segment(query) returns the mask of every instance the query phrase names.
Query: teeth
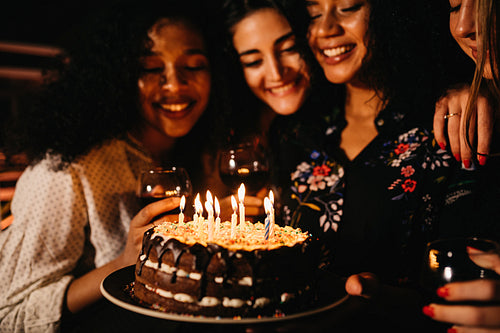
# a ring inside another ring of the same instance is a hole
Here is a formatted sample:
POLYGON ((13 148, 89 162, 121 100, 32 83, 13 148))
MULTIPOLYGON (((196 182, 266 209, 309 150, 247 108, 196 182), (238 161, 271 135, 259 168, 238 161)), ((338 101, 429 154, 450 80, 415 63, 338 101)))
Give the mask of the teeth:
POLYGON ((354 46, 353 45, 349 45, 347 46, 343 46, 335 48, 323 50, 324 55, 326 55, 328 57, 334 57, 345 53, 348 52, 354 48, 354 46))
POLYGON ((292 82, 288 84, 277 88, 272 88, 270 89, 271 93, 278 94, 282 93, 292 88, 295 84, 295 82, 292 82))
POLYGON ((167 111, 177 112, 181 111, 187 108, 189 104, 190 103, 183 103, 181 104, 161 104, 161 107, 164 109, 169 110, 167 111))

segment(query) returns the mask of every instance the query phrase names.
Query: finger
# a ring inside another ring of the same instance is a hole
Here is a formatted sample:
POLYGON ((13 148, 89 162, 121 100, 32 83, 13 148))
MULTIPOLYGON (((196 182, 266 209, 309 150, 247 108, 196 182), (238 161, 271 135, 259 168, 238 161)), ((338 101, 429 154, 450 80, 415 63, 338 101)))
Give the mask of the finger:
POLYGON ((263 199, 268 195, 269 191, 266 187, 261 188, 258 192, 257 191, 256 197, 263 199))
POLYGON ((462 282, 455 282, 447 284, 438 290, 438 294, 444 296, 443 298, 449 301, 493 301, 500 300, 500 281, 484 279, 479 279, 477 280, 462 282))
POLYGON ((469 169, 473 165, 471 164, 472 152, 471 147, 474 143, 471 141, 474 139, 476 130, 476 110, 473 110, 473 112, 470 124, 467 127, 467 123, 466 119, 465 114, 456 117, 460 119, 460 137, 459 135, 460 143, 460 149, 461 159, 465 168, 469 169))
POLYGON ((457 114, 451 117, 447 120, 449 144, 453 155, 457 161, 461 161, 460 146, 460 126, 461 110, 460 106, 457 101, 453 103, 453 108, 450 107, 450 114, 457 114))
POLYGON ((448 97, 443 97, 436 103, 434 116, 433 123, 434 136, 441 149, 446 149, 446 137, 445 132, 446 122, 444 117, 448 112, 448 107, 447 105, 448 101, 448 97))
POLYGON ((467 305, 453 305, 429 304, 427 313, 434 319, 440 321, 457 324, 458 325, 474 326, 489 327, 500 326, 500 316, 497 314, 500 313, 500 306, 480 306, 482 307, 467 305))
POLYGON ((345 288, 348 294, 368 298, 372 297, 374 295, 378 285, 378 280, 374 274, 366 272, 358 274, 352 275, 346 280, 345 288))
POLYGON ((494 113, 493 109, 488 102, 487 98, 483 96, 479 96, 477 102, 477 122, 478 130, 477 145, 478 159, 480 165, 484 165, 486 161, 486 155, 490 153, 491 141, 493 133, 494 113))
POLYGON ((456 326, 452 326, 452 328, 447 332, 462 333, 500 333, 500 328, 486 328, 476 327, 464 326, 460 326, 454 325, 456 326))
POLYGON ((244 201, 245 208, 251 206, 263 206, 263 202, 264 200, 258 197, 254 196, 245 196, 244 201))
POLYGON ((134 218, 131 223, 134 227, 144 226, 151 222, 153 218, 163 213, 176 208, 180 205, 180 197, 171 197, 166 199, 161 200, 148 205, 142 209, 134 218))
POLYGON ((251 216, 255 217, 264 215, 265 213, 265 211, 263 207, 259 206, 255 207, 256 206, 248 206, 250 207, 245 207, 245 215, 247 216, 251 216))
POLYGON ((500 274, 500 258, 498 254, 490 252, 486 252, 476 249, 467 246, 467 251, 472 261, 481 267, 493 270, 499 274, 500 274))

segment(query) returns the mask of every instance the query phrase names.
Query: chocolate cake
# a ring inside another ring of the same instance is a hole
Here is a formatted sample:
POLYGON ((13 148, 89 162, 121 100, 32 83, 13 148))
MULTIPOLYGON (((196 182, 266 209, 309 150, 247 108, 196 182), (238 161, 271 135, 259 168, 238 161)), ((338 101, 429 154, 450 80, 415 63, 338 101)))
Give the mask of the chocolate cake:
POLYGON ((219 317, 271 316, 277 311, 287 311, 301 303, 308 297, 310 286, 314 279, 315 264, 311 237, 299 229, 275 226, 266 240, 264 224, 247 222, 234 228, 231 236, 231 222, 222 222, 209 242, 206 221, 201 224, 192 222, 184 223, 176 223, 166 222, 147 231, 144 236, 142 250, 136 265, 134 295, 140 302, 158 310, 175 313, 219 317))

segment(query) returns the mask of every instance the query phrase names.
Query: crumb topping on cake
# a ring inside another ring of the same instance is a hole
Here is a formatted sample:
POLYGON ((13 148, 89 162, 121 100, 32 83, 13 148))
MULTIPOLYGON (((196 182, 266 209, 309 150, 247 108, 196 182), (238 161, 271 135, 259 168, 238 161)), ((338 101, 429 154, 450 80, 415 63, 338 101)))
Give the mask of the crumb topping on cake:
POLYGON ((190 245, 198 243, 206 247, 208 243, 216 244, 233 251, 240 250, 250 251, 257 250, 270 250, 285 246, 291 247, 298 243, 305 241, 309 236, 307 232, 302 232, 301 229, 296 229, 289 226, 282 227, 274 224, 273 233, 266 241, 265 236, 265 226, 261 222, 253 223, 246 221, 243 225, 239 224, 236 226, 234 239, 231 236, 231 222, 228 221, 220 223, 220 228, 214 231, 214 235, 212 240, 208 242, 208 224, 205 220, 201 226, 191 221, 186 223, 169 222, 165 222, 155 227, 151 239, 160 235, 166 240, 174 238, 185 244, 190 245))

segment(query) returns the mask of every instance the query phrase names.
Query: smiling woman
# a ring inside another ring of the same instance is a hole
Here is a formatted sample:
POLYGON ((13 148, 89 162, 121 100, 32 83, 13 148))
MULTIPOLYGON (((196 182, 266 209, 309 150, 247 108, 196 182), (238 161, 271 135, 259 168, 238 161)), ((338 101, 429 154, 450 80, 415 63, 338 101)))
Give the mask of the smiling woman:
POLYGON ((155 216, 179 206, 179 198, 171 198, 151 204, 142 210, 135 194, 138 176, 142 170, 162 166, 186 167, 196 188, 205 188, 203 156, 211 146, 212 135, 216 135, 215 112, 223 113, 223 107, 217 107, 217 87, 210 73, 217 66, 214 50, 218 50, 214 23, 208 20, 212 9, 203 1, 146 0, 138 4, 134 1, 120 1, 119 5, 101 14, 73 38, 75 44, 67 48, 69 61, 47 82, 33 107, 24 114, 24 127, 17 132, 31 163, 18 181, 12 204, 13 224, 0 234, 0 268, 2 283, 0 287, 0 331, 19 329, 48 332, 67 331, 78 328, 82 331, 96 331, 94 325, 123 325, 126 332, 132 328, 122 318, 114 322, 108 315, 119 314, 100 303, 99 283, 114 270, 136 263, 144 232, 155 216))

